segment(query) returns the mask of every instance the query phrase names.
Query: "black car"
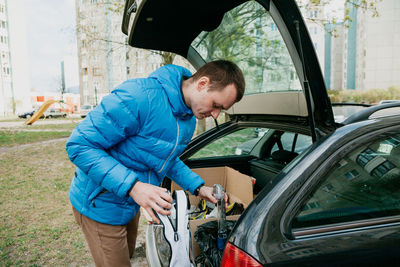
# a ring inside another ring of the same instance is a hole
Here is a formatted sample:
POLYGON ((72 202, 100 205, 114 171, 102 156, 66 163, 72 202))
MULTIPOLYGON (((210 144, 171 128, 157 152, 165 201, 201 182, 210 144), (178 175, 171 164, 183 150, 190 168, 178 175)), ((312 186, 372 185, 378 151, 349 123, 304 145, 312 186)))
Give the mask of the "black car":
POLYGON ((35 109, 31 109, 20 113, 18 115, 19 118, 23 118, 28 119, 32 117, 34 113, 38 110, 36 107, 35 109))
MULTIPOLYGON (((139 7, 131 0, 127 0, 122 29, 129 37, 129 44, 136 47, 174 52, 188 59, 196 69, 208 61, 220 58, 230 59, 239 65, 245 73, 247 95, 228 111, 230 120, 193 139, 180 158, 191 168, 228 166, 256 179, 254 199, 240 217, 230 235, 224 251, 222 266, 274 266, 329 265, 333 266, 378 265, 392 266, 400 263, 400 117, 395 115, 380 117, 375 115, 382 109, 389 109, 399 104, 391 104, 369 107, 344 119, 342 123, 335 123, 334 117, 314 48, 301 14, 294 0, 221 1, 170 1, 152 0, 142 1, 139 7), (236 149, 246 142, 246 153, 235 153, 236 149), (262 136, 255 141, 247 142, 255 139, 254 131, 263 131, 262 136)), ((167 266, 169 253, 165 240, 156 226, 149 225, 146 235, 146 252, 150 266, 167 266)))

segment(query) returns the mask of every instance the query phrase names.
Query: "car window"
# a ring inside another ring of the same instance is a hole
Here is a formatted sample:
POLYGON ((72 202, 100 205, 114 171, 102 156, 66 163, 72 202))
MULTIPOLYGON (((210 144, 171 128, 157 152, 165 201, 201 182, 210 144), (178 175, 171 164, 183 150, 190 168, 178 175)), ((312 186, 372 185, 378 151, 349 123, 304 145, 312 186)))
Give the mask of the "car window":
POLYGON ((271 91, 278 91, 301 90, 301 86, 291 59, 287 49, 279 31, 269 14, 262 6, 255 1, 249 1, 233 9, 225 14, 219 27, 213 31, 209 32, 203 32, 193 41, 191 45, 201 56, 207 62, 221 58, 233 61, 238 64, 243 71, 246 81, 246 94, 263 93, 271 91))
POLYGON ((334 105, 332 108, 334 115, 335 122, 340 123, 341 123, 349 117, 354 114, 364 109, 368 108, 368 106, 356 105, 341 105, 337 104, 339 105, 334 105))
POLYGON ((294 151, 295 152, 299 154, 302 152, 312 144, 312 138, 309 136, 295 133, 291 132, 284 132, 277 141, 273 147, 271 151, 271 154, 276 151, 279 150, 294 151), (292 150, 292 149, 294 145, 294 150, 292 150))
POLYGON ((370 143, 354 150, 339 161, 333 169, 329 172, 324 181, 311 196, 297 215, 292 225, 293 228, 306 227, 350 221, 383 217, 400 214, 400 135, 394 135, 370 143))
POLYGON ((222 137, 207 145, 190 157, 191 159, 196 158, 214 157, 221 156, 238 155, 249 154, 253 148, 265 133, 267 133, 268 129, 263 128, 249 127, 251 128, 242 129, 222 137))

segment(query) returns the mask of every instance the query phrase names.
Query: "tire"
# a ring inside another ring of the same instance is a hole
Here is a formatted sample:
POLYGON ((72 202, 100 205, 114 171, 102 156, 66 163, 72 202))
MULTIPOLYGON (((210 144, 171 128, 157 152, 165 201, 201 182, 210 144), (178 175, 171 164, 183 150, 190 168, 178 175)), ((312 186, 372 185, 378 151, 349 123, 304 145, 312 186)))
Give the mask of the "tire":
POLYGON ((26 114, 26 119, 30 119, 31 117, 32 116, 28 114, 27 116, 26 114))

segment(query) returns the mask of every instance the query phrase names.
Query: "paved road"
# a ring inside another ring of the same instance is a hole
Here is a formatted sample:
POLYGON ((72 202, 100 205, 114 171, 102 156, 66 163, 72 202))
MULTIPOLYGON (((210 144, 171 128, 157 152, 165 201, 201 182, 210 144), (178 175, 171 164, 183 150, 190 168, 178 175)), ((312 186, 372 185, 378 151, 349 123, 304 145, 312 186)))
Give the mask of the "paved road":
MULTIPOLYGON (((58 124, 67 124, 80 122, 82 120, 79 116, 78 118, 68 119, 41 119, 35 122, 33 125, 39 125, 58 124)), ((17 121, 0 121, 0 128, 19 128, 27 126, 26 124, 25 126, 25 120, 21 119, 17 121)))

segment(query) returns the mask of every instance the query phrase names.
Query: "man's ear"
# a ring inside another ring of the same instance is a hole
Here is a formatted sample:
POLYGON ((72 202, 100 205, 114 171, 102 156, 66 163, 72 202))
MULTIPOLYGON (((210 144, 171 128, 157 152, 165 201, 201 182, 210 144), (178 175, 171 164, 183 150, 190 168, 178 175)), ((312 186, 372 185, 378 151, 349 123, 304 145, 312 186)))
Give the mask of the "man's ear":
POLYGON ((209 88, 210 80, 208 77, 204 76, 200 77, 197 81, 197 89, 198 91, 202 91, 203 89, 207 89, 209 88))

